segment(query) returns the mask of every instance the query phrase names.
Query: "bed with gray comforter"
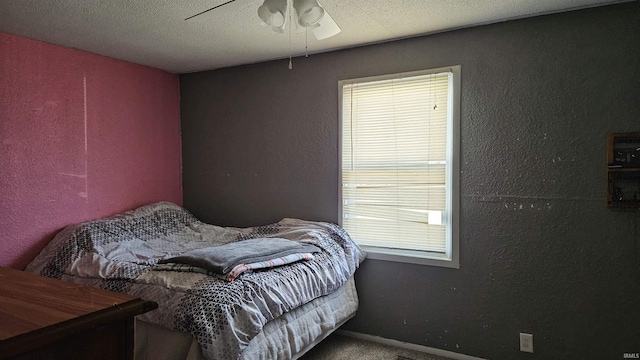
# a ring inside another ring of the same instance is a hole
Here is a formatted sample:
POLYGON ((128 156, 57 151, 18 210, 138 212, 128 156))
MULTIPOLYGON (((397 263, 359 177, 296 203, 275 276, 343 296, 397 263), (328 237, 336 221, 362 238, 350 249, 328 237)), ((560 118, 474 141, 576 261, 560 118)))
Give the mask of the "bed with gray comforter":
POLYGON ((250 342, 267 323, 314 300, 333 293, 347 283, 366 256, 342 228, 334 224, 293 219, 285 219, 273 224, 247 228, 221 227, 201 222, 183 208, 172 203, 159 202, 108 218, 69 226, 60 232, 27 267, 27 271, 50 277, 128 294, 158 302, 160 308, 140 316, 143 321, 177 331, 190 333, 198 342, 206 359, 239 359, 250 342))

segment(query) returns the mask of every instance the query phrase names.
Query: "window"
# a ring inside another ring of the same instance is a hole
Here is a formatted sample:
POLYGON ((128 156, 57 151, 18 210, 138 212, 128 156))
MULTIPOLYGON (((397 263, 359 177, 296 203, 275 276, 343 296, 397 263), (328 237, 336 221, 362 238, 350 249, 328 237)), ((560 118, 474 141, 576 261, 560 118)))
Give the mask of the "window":
POLYGON ((340 81, 341 161, 341 224, 372 258, 458 268, 459 146, 459 106, 460 66, 376 77, 340 81))

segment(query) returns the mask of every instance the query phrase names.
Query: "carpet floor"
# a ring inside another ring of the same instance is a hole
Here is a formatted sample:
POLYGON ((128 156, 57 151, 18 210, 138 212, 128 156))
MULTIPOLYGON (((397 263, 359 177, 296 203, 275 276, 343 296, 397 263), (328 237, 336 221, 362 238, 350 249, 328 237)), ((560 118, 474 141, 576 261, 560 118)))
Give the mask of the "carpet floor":
POLYGON ((409 350, 355 338, 334 333, 321 342, 299 359, 304 360, 351 360, 356 359, 379 360, 452 360, 452 359, 416 351, 409 350))

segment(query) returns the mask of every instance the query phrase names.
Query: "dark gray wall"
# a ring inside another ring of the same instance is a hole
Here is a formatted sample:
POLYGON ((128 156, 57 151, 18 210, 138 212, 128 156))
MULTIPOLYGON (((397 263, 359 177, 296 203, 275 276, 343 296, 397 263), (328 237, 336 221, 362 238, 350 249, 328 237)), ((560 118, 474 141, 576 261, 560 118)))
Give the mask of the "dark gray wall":
POLYGON ((609 211, 605 206, 606 172, 606 137, 609 132, 640 131, 640 6, 636 2, 514 21, 295 59, 291 71, 284 60, 181 76, 184 205, 202 220, 222 225, 243 226, 264 224, 288 217, 337 222, 338 80, 351 78, 456 65, 462 65, 461 120, 461 265, 459 270, 372 260, 365 260, 356 276, 361 305, 357 316, 344 329, 491 359, 622 359, 625 352, 640 352, 640 213, 609 211), (534 354, 519 353, 518 332, 534 333, 534 354))

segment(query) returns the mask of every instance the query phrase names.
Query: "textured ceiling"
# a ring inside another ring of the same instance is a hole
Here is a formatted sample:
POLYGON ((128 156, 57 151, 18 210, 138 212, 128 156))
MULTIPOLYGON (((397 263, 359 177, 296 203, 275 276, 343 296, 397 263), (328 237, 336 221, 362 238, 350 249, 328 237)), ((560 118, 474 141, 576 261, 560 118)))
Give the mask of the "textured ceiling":
MULTIPOLYGON (((229 1, 223 0, 0 0, 0 31, 158 68, 174 73, 185 73, 289 57, 289 33, 277 33, 262 24, 256 12, 263 0, 245 0, 231 11, 222 11, 227 5, 217 9, 209 21, 184 21, 188 17, 229 1)), ((291 36, 291 52, 294 56, 356 46, 512 19, 622 2, 618 0, 319 0, 342 29, 341 34, 318 42, 312 35, 293 32, 291 36)))

